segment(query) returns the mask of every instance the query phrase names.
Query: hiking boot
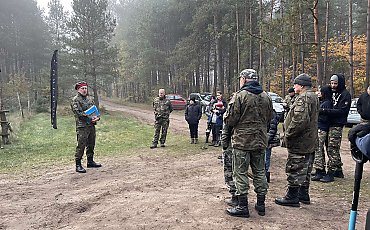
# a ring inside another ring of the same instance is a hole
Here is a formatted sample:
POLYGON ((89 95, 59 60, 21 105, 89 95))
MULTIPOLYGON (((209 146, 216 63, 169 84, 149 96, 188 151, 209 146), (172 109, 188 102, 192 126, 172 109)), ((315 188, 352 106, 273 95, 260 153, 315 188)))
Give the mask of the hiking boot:
POLYGON ((320 178, 320 182, 322 182, 326 183, 333 182, 334 180, 334 178, 333 173, 330 172, 329 174, 329 172, 325 175, 327 176, 324 176, 321 180, 320 178))
POLYGON ((300 186, 299 189, 298 194, 299 202, 300 202, 304 204, 310 204, 309 187, 310 186, 300 186))
POLYGON ((319 181, 326 176, 326 171, 324 170, 316 169, 316 175, 315 173, 311 179, 313 181, 319 181))
POLYGON ((209 143, 209 146, 214 146, 215 145, 215 141, 211 141, 213 142, 209 143))
POLYGON ((157 148, 157 144, 155 144, 154 143, 150 146, 150 150, 151 149, 157 148))
POLYGON ((219 147, 220 145, 220 141, 216 141, 214 147, 219 147))
POLYGON ((191 138, 191 144, 194 144, 194 138, 191 138))
POLYGON ((248 202, 247 195, 241 195, 243 196, 238 196, 238 205, 235 207, 226 209, 226 213, 229 215, 239 217, 249 218, 251 216, 249 215, 248 202))
POLYGON ((300 207, 299 199, 298 197, 298 193, 299 187, 288 187, 288 188, 287 192, 285 196, 281 198, 276 198, 275 201, 276 204, 284 206, 299 207, 300 207))
POLYGON ((165 145, 166 144, 162 143, 161 142, 160 147, 165 147, 165 145))
POLYGON ((93 158, 94 157, 88 157, 87 160, 87 168, 95 168, 102 167, 102 166, 101 164, 94 161, 93 158))
POLYGON ((265 195, 257 195, 257 203, 255 205, 255 209, 258 213, 261 216, 265 216, 265 195))
POLYGON ((198 138, 194 138, 194 144, 198 144, 198 138))
POLYGON ((229 206, 233 206, 234 207, 238 205, 238 197, 236 195, 232 195, 232 197, 230 198, 225 199, 225 203, 229 205, 229 206))
POLYGON ((344 178, 344 175, 342 170, 340 169, 341 170, 336 170, 333 174, 334 177, 340 178, 344 178))
POLYGON ((86 173, 86 170, 82 167, 81 160, 76 160, 76 172, 81 173, 86 173))

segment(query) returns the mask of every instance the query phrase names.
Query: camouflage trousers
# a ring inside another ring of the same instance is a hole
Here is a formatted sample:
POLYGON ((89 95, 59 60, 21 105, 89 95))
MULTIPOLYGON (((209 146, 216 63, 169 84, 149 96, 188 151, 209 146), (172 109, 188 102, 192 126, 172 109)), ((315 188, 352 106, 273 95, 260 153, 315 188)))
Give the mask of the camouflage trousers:
POLYGON ((162 144, 164 144, 166 140, 167 134, 168 129, 170 120, 168 119, 159 118, 155 120, 155 125, 154 123, 155 131, 154 137, 153 139, 153 143, 156 144, 158 143, 158 140, 160 140, 161 145, 162 144), (161 137, 160 137, 160 133, 161 133, 161 137))
POLYGON ((303 186, 309 186, 310 182, 311 173, 314 159, 314 152, 309 154, 301 155, 303 154, 290 153, 288 149, 288 157, 286 165, 286 172, 287 176, 288 186, 292 187, 303 186))
POLYGON ((77 160, 81 160, 83 156, 86 147, 86 153, 87 157, 93 157, 94 153, 94 151, 96 136, 95 126, 89 126, 87 127, 79 127, 76 129, 77 137, 77 145, 76 149, 75 158, 77 160))
POLYGON ((229 145, 230 147, 223 151, 223 160, 224 174, 225 184, 226 184, 231 195, 235 195, 236 190, 235 183, 233 179, 232 162, 232 149, 230 145, 229 145))
POLYGON ((328 172, 332 173, 338 170, 342 170, 342 166, 343 164, 341 160, 340 151, 341 142, 342 138, 342 133, 343 127, 331 127, 329 128, 328 137, 328 147, 327 151, 328 157, 328 165, 327 163, 328 172))
POLYGON ((325 151, 325 147, 327 151, 328 149, 328 132, 319 129, 318 132, 318 142, 317 147, 315 153, 315 157, 313 167, 318 170, 322 170, 325 171, 326 169, 325 151))
POLYGON ((265 149, 261 149, 249 151, 245 150, 233 149, 233 175, 235 183, 236 191, 236 195, 244 195, 248 194, 249 186, 248 169, 250 165, 254 176, 253 183, 255 189, 254 190, 257 195, 266 195, 267 193, 268 185, 265 174, 265 149))

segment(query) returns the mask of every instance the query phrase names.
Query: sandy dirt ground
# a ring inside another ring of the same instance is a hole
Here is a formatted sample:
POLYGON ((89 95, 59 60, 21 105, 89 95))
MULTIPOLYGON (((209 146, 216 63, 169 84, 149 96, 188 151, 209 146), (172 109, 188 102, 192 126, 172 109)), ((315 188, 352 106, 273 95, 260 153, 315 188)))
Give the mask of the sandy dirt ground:
MULTIPOLYGON (((251 185, 249 197, 250 218, 237 218, 226 215, 224 211, 227 207, 223 200, 229 195, 223 181, 223 172, 222 165, 216 156, 220 154, 221 148, 210 147, 199 154, 191 154, 175 157, 168 154, 174 144, 169 142, 167 147, 150 150, 144 153, 128 157, 105 158, 99 159, 104 167, 97 169, 89 169, 87 174, 76 174, 72 165, 56 166, 38 171, 36 176, 30 171, 18 176, 0 175, 0 229, 182 229, 329 229, 347 229, 351 204, 354 169, 355 162, 351 159, 347 141, 343 137, 342 154, 346 179, 338 179, 331 188, 335 190, 331 193, 325 185, 315 182, 311 183, 311 205, 303 205, 299 208, 282 207, 275 204, 274 199, 285 194, 286 189, 285 162, 287 153, 285 149, 278 147, 273 149, 272 170, 272 178, 266 204, 266 216, 260 218, 254 209, 256 196, 251 185), (340 186, 344 184, 349 184, 344 192, 340 186)), ((130 115, 147 124, 153 124, 153 112, 142 108, 130 107, 104 102, 105 109, 112 111, 119 111, 130 115)), ((361 194, 356 229, 364 229, 366 212, 370 205, 370 194, 361 194)), ((171 132, 188 133, 188 128, 181 112, 172 113, 170 126, 171 132)), ((363 187, 369 188, 370 162, 364 169, 363 187)), ((202 121, 200 130, 205 130, 205 121, 202 121)))

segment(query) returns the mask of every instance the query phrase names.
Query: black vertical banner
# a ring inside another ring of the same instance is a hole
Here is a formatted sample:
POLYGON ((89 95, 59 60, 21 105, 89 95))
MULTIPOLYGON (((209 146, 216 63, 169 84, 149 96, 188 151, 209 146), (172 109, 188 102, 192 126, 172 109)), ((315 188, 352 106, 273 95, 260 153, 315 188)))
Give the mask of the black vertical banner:
POLYGON ((55 50, 52 57, 51 62, 50 81, 51 104, 51 123, 53 128, 56 129, 57 129, 57 119, 56 114, 57 110, 58 90, 58 65, 57 54, 58 50, 55 50))

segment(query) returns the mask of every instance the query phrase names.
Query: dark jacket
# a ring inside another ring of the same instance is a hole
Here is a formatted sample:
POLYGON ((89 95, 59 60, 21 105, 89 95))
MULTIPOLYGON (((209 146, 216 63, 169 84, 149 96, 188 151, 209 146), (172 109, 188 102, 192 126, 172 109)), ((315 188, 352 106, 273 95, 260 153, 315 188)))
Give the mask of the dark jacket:
POLYGON ((272 144, 273 141, 275 136, 277 133, 278 129, 279 117, 276 112, 277 111, 273 110, 272 117, 271 121, 270 122, 268 133, 268 144, 272 144))
POLYGON ((250 150, 265 149, 267 146, 267 128, 271 120, 273 107, 271 99, 266 92, 263 91, 261 85, 256 81, 247 82, 238 92, 237 91, 229 103, 228 108, 224 116, 225 125, 233 127, 232 144, 233 148, 241 150, 250 150))
POLYGON ((201 119, 202 113, 201 109, 198 103, 193 103, 195 104, 189 104, 186 109, 185 112, 185 119, 188 123, 189 124, 198 124, 200 119, 201 119))
POLYGON ((227 108, 227 102, 223 100, 222 99, 223 108, 217 107, 215 106, 218 102, 217 98, 214 102, 209 105, 210 110, 211 110, 208 117, 208 123, 212 123, 212 117, 215 116, 216 118, 216 125, 221 126, 223 125, 223 115, 225 112, 227 108), (216 109, 218 111, 214 112, 212 112, 216 109))
POLYGON ((366 120, 370 120, 370 95, 366 92, 362 94, 361 94, 357 102, 357 110, 361 116, 362 119, 366 120))
POLYGON ((285 133, 285 142, 289 153, 301 154, 302 155, 314 152, 317 146, 318 134, 318 118, 319 102, 318 98, 316 94, 310 90, 305 91, 307 92, 300 93, 293 104, 284 121, 285 133))
MULTIPOLYGON (((320 109, 331 109, 333 108, 332 101, 332 92, 330 86, 323 86, 320 91, 321 91, 320 109)), ((330 118, 328 114, 320 113, 318 119, 318 129, 322 130, 323 131, 329 131, 330 124, 330 118)))
POLYGON ((345 87, 345 79, 343 75, 339 74, 337 74, 338 78, 338 87, 336 91, 333 91, 332 102, 333 100, 333 108, 331 109, 325 109, 321 108, 320 110, 320 114, 325 114, 330 116, 331 123, 331 127, 343 127, 347 122, 347 117, 350 109, 351 103, 351 95, 345 87))

